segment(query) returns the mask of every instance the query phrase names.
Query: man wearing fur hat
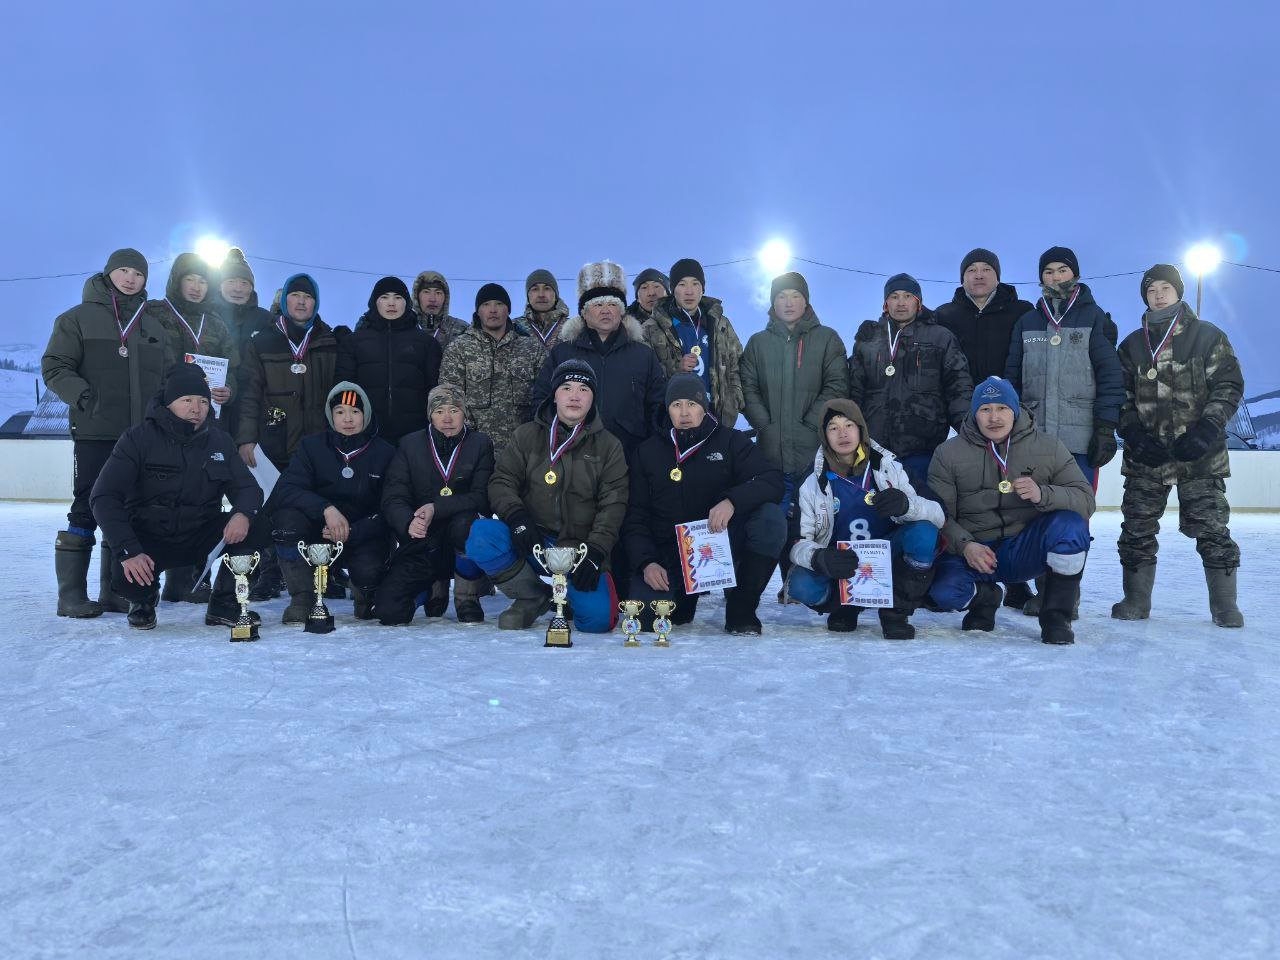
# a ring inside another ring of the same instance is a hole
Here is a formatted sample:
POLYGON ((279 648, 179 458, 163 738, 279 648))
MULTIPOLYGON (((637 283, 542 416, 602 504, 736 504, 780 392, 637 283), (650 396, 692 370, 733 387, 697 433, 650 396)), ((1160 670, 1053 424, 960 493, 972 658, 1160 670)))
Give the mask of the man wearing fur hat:
POLYGON ((366 390, 371 399, 380 437, 395 445, 404 434, 423 429, 427 422, 427 396, 438 381, 443 351, 436 339, 421 327, 410 306, 408 288, 400 278, 389 276, 378 280, 370 293, 367 311, 357 323, 354 332, 339 341, 336 379, 355 382, 366 390))
POLYGON ((744 349, 719 300, 705 295, 705 275, 702 265, 694 259, 681 259, 671 267, 672 294, 656 303, 642 328, 646 341, 654 351, 668 378, 680 372, 694 373, 702 380, 711 398, 711 410, 722 424, 732 429, 744 402, 738 368, 744 349))
POLYGON ((446 349, 451 341, 469 328, 466 322, 449 314, 450 298, 450 289, 447 279, 437 271, 425 270, 418 275, 414 282, 412 303, 422 329, 435 338, 442 350, 446 349))
POLYGON ((1200 319, 1183 299, 1184 285, 1177 268, 1157 263, 1142 276, 1141 293, 1147 306, 1140 328, 1125 338, 1119 349, 1126 397, 1120 413, 1119 434, 1125 442, 1122 469, 1125 479, 1122 509, 1124 517, 1118 548, 1123 570, 1124 599, 1113 606, 1112 617, 1128 621, 1148 618, 1155 575, 1159 525, 1172 486, 1179 490, 1179 530, 1195 540, 1203 562, 1213 623, 1222 627, 1243 627, 1244 619, 1237 605, 1237 573, 1241 553, 1228 528, 1230 512, 1224 481, 1230 474, 1225 428, 1239 408, 1244 389, 1242 371, 1228 338, 1218 327, 1200 319))
POLYGON ((969 412, 957 435, 938 447, 929 470, 929 487, 941 500, 946 518, 943 533, 949 552, 940 557, 930 595, 940 610, 967 609, 962 629, 992 631, 1003 596, 999 583, 1021 583, 1043 574, 1045 585, 1038 615, 1043 643, 1072 644, 1071 615, 1076 605, 1090 541, 1088 519, 1096 507, 1092 486, 1084 477, 1076 460, 1059 439, 1038 431, 1009 382, 992 376, 975 388, 969 412))
POLYGON ((728 530, 738 585, 726 593, 725 631, 737 635, 759 635, 762 628, 756 612, 761 594, 770 579, 787 536, 786 522, 779 502, 784 494, 782 473, 746 435, 718 421, 708 410, 709 402, 704 381, 693 372, 681 372, 669 379, 664 396, 671 429, 651 436, 639 447, 630 478, 630 500, 623 531, 634 570, 627 599, 675 599, 674 623, 689 623, 694 617, 699 595, 685 595, 675 532, 676 524, 706 518, 713 533, 728 530))
POLYGON ((559 365, 570 358, 584 361, 593 369, 600 390, 594 404, 606 430, 618 438, 629 461, 636 448, 655 431, 662 414, 666 378, 654 352, 645 341, 640 324, 625 312, 626 280, 621 265, 607 261, 584 265, 577 281, 579 314, 565 323, 561 337, 546 358, 530 395, 535 410, 552 396, 552 375, 559 365))
POLYGON ((628 503, 627 465, 619 439, 604 429, 596 408, 597 376, 589 363, 571 358, 558 365, 549 379, 550 394, 539 406, 534 421, 521 425, 498 459, 489 488, 489 503, 499 519, 476 519, 468 539, 466 553, 514 603, 498 618, 501 629, 526 629, 551 606, 550 594, 531 555, 535 545, 587 546, 585 557, 570 577, 568 594, 576 627, 585 632, 607 632, 617 621, 617 599, 610 570, 610 554, 617 541, 628 503))
POLYGON ((441 366, 440 380, 457 386, 467 398, 467 412, 476 429, 490 438, 497 455, 504 449, 518 426, 529 419, 530 387, 542 361, 543 353, 536 340, 519 333, 510 319, 511 298, 503 286, 489 282, 477 292, 471 327, 452 341, 446 349, 441 366))
POLYGON ((936 322, 932 313, 923 304, 920 283, 907 274, 899 274, 886 281, 881 317, 860 325, 849 357, 850 397, 861 408, 873 438, 891 450, 910 474, 917 490, 924 491, 930 461, 937 446, 946 439, 950 428, 958 428, 967 412, 972 389, 967 360, 954 335, 936 322))
POLYGON ((57 534, 55 546, 59 615, 84 618, 128 610, 128 603, 111 595, 108 544, 104 541, 100 557, 100 599, 96 602, 87 599, 87 578, 97 525, 89 502, 93 485, 121 435, 132 426, 141 424, 165 372, 166 328, 145 310, 148 263, 138 250, 123 248, 112 253, 103 270, 84 281, 82 302, 57 317, 41 363, 43 381, 69 406, 70 431, 73 442, 73 498, 65 529, 57 534))
POLYGON ((329 391, 325 407, 327 430, 304 438, 272 494, 272 526, 279 562, 291 599, 282 619, 283 624, 304 623, 315 602, 312 568, 299 555, 297 543, 342 542, 345 546, 331 570, 345 570, 351 578, 356 618, 368 619, 372 617, 373 593, 385 568, 393 543, 390 530, 380 511, 384 478, 396 448, 376 434, 377 419, 366 392, 357 384, 342 380, 329 391))
MULTIPOLYGON (((129 626, 144 630, 155 627, 159 574, 165 570, 202 563, 221 539, 231 554, 249 553, 267 537, 263 522, 254 522, 262 505, 262 490, 237 455, 230 436, 209 426, 210 392, 203 370, 192 364, 180 363, 171 368, 162 387, 151 400, 144 421, 121 435, 92 489, 92 511, 111 547, 111 584, 114 594, 128 599, 129 626), (221 511, 224 496, 231 502, 231 513, 221 511)), ((219 562, 205 623, 232 625, 239 615, 230 572, 219 562)))
POLYGON ((523 314, 515 323, 518 330, 532 339, 539 345, 544 356, 561 337, 564 324, 569 315, 569 308, 560 298, 557 278, 548 270, 540 268, 531 272, 526 280, 526 291, 527 305, 523 314))
POLYGON ((642 270, 633 281, 635 299, 627 308, 627 312, 642 324, 649 319, 656 304, 671 293, 669 277, 653 267, 642 270))
POLYGON ((925 595, 931 575, 939 532, 945 518, 937 502, 919 495, 899 460, 871 437, 862 413, 855 402, 840 397, 826 402, 822 415, 823 439, 812 472, 801 486, 799 497, 801 535, 791 550, 793 564, 787 585, 790 596, 814 610, 828 614, 827 629, 833 632, 851 632, 857 628, 860 607, 840 604, 838 581, 852 578, 858 569, 857 542, 876 538, 890 541, 894 584, 894 607, 878 610, 885 639, 913 639, 916 633, 909 620, 925 595), (840 550, 839 542, 853 542, 852 550, 840 550))
POLYGON ((408 624, 413 616, 416 596, 428 594, 423 613, 428 617, 441 617, 447 608, 449 581, 455 577, 454 608, 459 623, 483 623, 484 615, 479 600, 485 583, 482 571, 462 554, 475 518, 489 515, 488 486, 494 467, 493 445, 486 434, 466 428, 466 398, 458 386, 445 382, 432 389, 428 399, 429 428, 404 436, 386 474, 381 508, 400 544, 377 594, 376 611, 382 625, 408 624))

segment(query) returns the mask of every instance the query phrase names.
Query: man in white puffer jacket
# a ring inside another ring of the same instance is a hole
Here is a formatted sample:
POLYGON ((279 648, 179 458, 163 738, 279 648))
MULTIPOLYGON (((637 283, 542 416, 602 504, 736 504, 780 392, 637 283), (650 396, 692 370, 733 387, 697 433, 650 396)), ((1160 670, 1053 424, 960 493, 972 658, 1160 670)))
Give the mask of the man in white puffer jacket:
POLYGON ((869 436, 864 418, 857 404, 847 398, 828 400, 822 414, 822 444, 816 456, 814 470, 800 489, 801 537, 790 552, 794 566, 786 584, 790 596, 818 611, 828 613, 827 628, 835 633, 856 630, 859 607, 840 605, 836 581, 854 576, 858 563, 856 549, 838 550, 836 542, 887 538, 891 543, 894 567, 894 607, 878 611, 885 639, 911 639, 916 634, 909 620, 928 588, 940 530, 945 520, 941 505, 916 493, 901 462, 869 436))

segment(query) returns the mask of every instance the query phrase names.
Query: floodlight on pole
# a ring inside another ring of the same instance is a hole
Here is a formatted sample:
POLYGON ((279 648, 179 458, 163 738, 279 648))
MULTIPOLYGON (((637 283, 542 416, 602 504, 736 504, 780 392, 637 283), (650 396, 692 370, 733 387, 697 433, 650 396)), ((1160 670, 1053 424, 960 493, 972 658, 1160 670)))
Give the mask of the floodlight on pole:
POLYGON ((788 244, 780 239, 774 239, 765 244, 757 254, 757 260, 765 271, 771 276, 775 276, 785 272, 792 258, 792 253, 788 244))
POLYGON ((223 264, 231 245, 221 238, 211 235, 204 235, 197 240, 195 246, 195 253, 211 267, 219 267, 223 264))
POLYGON ((1203 280, 1204 276, 1214 271, 1220 264, 1223 258, 1220 250, 1214 245, 1207 243, 1200 243, 1190 248, 1184 257, 1184 261, 1190 270, 1196 275, 1197 281, 1196 308, 1197 316, 1201 311, 1203 280))

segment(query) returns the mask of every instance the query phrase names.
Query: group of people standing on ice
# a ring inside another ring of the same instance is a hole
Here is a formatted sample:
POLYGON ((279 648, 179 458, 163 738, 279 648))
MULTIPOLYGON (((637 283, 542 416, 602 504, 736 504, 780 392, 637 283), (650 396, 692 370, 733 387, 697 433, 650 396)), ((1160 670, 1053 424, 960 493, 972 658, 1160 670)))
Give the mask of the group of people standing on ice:
POLYGON ((565 543, 586 550, 569 583, 570 608, 579 631, 606 632, 616 624, 619 599, 674 599, 676 624, 694 619, 698 597, 684 592, 674 526, 699 518, 730 538, 737 584, 726 593, 724 629, 733 634, 761 634, 760 595, 781 565, 780 602, 798 602, 824 614, 830 631, 856 630, 860 608, 841 604, 839 585, 857 570, 859 540, 890 541, 894 605, 878 611, 884 637, 912 638, 915 609, 962 610, 964 630, 992 630, 1001 603, 1038 617, 1044 642, 1072 643, 1099 471, 1123 447, 1122 591, 1111 616, 1139 620, 1150 616, 1159 523, 1171 488, 1178 487, 1181 531, 1198 543, 1215 624, 1242 626, 1235 593, 1240 551, 1228 532, 1226 427, 1244 394, 1241 370, 1226 335, 1192 311, 1177 268, 1157 263, 1141 277, 1142 314, 1124 339, 1084 282, 1073 250, 1053 246, 1039 258, 1040 298, 1023 302, 989 249, 966 253, 953 300, 931 311, 911 275, 890 277, 879 317, 858 326, 850 348, 819 318, 802 274, 775 277, 764 327, 743 343, 695 259, 641 271, 629 286, 621 265, 602 260, 581 268, 572 312, 548 269, 528 275, 522 315, 500 283, 480 287, 469 323, 451 315, 450 283, 439 272, 379 279, 351 328, 321 320, 319 283, 306 273, 287 277, 269 311, 259 305, 252 268, 237 248, 218 266, 186 253, 174 260, 162 299, 147 299, 148 260, 135 249, 120 249, 84 285, 82 302, 56 318, 42 366, 45 381, 69 406, 74 452, 71 511, 55 542, 59 614, 79 618, 124 611, 133 627, 153 627, 160 600, 207 602, 206 623, 230 624, 238 615, 229 572, 220 566, 211 584, 193 582, 213 547, 265 554, 252 597, 290 596, 282 621, 301 624, 316 601, 298 542, 342 541, 334 590, 352 593, 356 618, 389 625, 445 615, 451 596, 459 622, 484 621, 480 598, 497 588, 512 600, 498 626, 524 630, 550 609, 550 596, 533 548, 565 543), (266 498, 253 473, 265 457, 281 474, 266 498), (101 533, 99 599, 87 597, 91 554, 101 533), (226 376, 212 387, 200 361, 225 360, 226 376), (754 435, 735 429, 742 413, 754 435))

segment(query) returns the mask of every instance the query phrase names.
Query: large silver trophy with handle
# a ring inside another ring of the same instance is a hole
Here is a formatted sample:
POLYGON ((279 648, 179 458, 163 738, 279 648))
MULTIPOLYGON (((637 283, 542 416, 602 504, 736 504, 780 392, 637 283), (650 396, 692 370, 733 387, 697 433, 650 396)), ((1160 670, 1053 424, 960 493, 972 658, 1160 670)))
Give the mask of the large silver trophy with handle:
POLYGON ((323 542, 310 544, 300 541, 298 545, 299 555, 313 568, 315 604, 309 614, 304 627, 304 632, 315 633, 328 633, 334 631, 334 619, 324 603, 324 596, 328 579, 328 568, 342 552, 344 544, 340 541, 333 543, 323 542))
POLYGON ((544 549, 541 544, 536 544, 533 549, 534 557, 552 578, 552 600, 557 609, 546 634, 545 647, 572 647, 571 632, 568 621, 564 615, 564 606, 567 601, 568 575, 575 571, 587 555, 588 549, 584 543, 577 547, 567 546, 555 546, 544 549))
POLYGON ((249 555, 234 555, 224 554, 221 559, 233 576, 235 584, 235 597, 240 609, 240 615, 232 626, 230 640, 234 642, 259 640, 258 623, 252 620, 248 614, 249 587, 248 578, 260 562, 260 554, 255 552, 249 555))

